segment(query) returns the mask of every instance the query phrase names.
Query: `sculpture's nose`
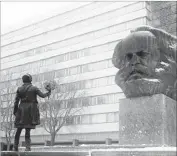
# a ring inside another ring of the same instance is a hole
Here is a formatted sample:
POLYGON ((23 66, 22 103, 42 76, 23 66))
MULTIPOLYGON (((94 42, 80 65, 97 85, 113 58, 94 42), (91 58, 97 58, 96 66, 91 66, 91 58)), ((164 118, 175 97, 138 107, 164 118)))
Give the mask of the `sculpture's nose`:
POLYGON ((131 62, 130 62, 132 66, 133 66, 138 63, 140 63, 140 61, 139 57, 135 54, 134 53, 131 59, 131 62))

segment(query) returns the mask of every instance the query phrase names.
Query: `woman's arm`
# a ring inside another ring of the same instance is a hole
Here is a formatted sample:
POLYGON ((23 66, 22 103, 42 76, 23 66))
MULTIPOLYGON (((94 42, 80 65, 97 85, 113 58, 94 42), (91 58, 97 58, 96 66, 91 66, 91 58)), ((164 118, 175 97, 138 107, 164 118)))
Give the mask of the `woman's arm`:
POLYGON ((15 115, 18 109, 18 105, 20 100, 19 90, 17 88, 16 95, 14 105, 14 109, 13 114, 15 115))
POLYGON ((50 96, 51 92, 52 91, 49 91, 46 93, 41 92, 39 88, 36 87, 36 94, 41 97, 44 98, 48 96, 50 96))

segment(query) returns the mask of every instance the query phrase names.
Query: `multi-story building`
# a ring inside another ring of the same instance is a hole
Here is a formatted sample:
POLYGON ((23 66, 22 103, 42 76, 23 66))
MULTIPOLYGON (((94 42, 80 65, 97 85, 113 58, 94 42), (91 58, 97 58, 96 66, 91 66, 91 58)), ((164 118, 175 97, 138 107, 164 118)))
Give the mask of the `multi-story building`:
MULTIPOLYGON (((111 138, 118 141, 119 129, 119 99, 124 98, 124 94, 114 81, 117 70, 113 65, 111 60, 115 46, 122 38, 129 34, 132 28, 142 25, 152 25, 156 27, 163 28, 170 26, 166 30, 176 35, 176 24, 174 20, 168 21, 168 24, 163 20, 169 17, 175 17, 176 2, 147 2, 141 1, 139 2, 91 2, 77 8, 70 10, 47 19, 5 34, 1 36, 1 63, 0 92, 2 100, 1 107, 6 107, 9 96, 7 93, 7 82, 11 81, 10 92, 13 94, 11 95, 14 99, 16 89, 21 83, 21 75, 28 73, 33 74, 33 83, 41 88, 40 84, 46 80, 50 80, 52 76, 59 83, 67 88, 67 84, 74 84, 79 91, 84 91, 85 93, 82 97, 76 100, 76 103, 81 106, 88 105, 85 112, 75 116, 73 121, 68 125, 63 126, 56 137, 56 141, 65 141, 74 139, 85 140, 103 140, 106 138, 111 138), (165 6, 169 9, 167 13, 165 6), (162 17, 161 12, 165 12, 162 17)), ((33 142, 42 142, 49 139, 49 135, 40 125, 36 130, 32 130, 32 138, 33 142)))

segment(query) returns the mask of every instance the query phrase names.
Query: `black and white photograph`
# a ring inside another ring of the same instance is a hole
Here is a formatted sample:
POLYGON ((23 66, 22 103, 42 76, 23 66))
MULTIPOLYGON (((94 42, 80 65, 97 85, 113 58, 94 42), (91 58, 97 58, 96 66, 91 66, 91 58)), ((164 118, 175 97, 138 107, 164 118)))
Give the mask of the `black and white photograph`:
POLYGON ((0 62, 0 156, 176 156, 177 152, 176 145, 176 123, 177 85, 177 1, 103 1, 75 1, 0 1, 1 16, 0 62))

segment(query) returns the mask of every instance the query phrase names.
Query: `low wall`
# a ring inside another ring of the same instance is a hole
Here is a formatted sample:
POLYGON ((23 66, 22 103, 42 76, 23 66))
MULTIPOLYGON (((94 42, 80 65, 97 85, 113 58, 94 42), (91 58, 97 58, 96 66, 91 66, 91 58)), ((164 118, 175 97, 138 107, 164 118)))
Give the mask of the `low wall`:
POLYGON ((81 148, 74 151, 60 151, 62 150, 57 151, 53 151, 47 150, 49 151, 40 151, 20 152, 1 152, 1 156, 18 156, 18 154, 21 156, 61 156, 176 156, 176 147, 151 147, 141 148, 143 147, 135 148, 129 148, 131 147, 124 148, 116 147, 118 148, 109 147, 109 150, 107 147, 107 149, 103 147, 100 149, 85 149, 85 147, 79 147, 81 148))

